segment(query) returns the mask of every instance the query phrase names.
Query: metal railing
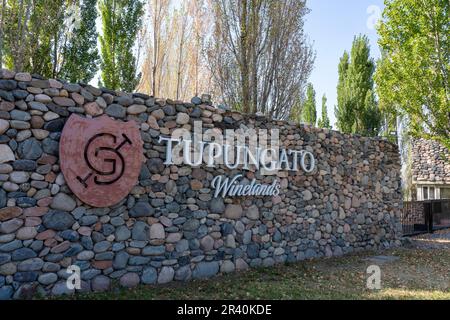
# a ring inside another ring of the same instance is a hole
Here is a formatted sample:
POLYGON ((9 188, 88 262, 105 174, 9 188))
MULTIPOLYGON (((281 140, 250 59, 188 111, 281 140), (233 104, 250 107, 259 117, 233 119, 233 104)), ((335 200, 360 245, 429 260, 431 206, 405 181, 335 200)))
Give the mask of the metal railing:
POLYGON ((403 202, 403 209, 401 217, 402 226, 404 235, 411 235, 423 233, 431 233, 435 230, 450 227, 450 199, 446 199, 444 200, 409 201, 403 202))

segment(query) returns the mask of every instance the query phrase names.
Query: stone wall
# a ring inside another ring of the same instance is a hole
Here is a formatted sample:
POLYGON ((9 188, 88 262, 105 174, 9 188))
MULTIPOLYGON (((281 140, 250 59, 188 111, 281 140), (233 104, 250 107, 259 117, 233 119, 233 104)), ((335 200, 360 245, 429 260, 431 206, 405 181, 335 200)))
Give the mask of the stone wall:
POLYGON ((115 278, 121 286, 131 287, 139 284, 150 284, 210 277, 217 274, 312 258, 336 256, 357 250, 384 248, 400 244, 401 228, 399 221, 401 203, 400 166, 397 146, 383 140, 350 135, 254 116, 244 115, 212 106, 207 96, 193 98, 191 103, 153 98, 143 94, 128 94, 91 86, 44 79, 33 75, 2 70, 0 76, 0 298, 14 298, 27 297, 36 292, 55 295, 72 292, 66 287, 67 267, 74 264, 81 268, 82 291, 99 291, 108 289, 115 278), (92 208, 84 204, 71 193, 60 170, 58 155, 59 139, 66 120, 71 113, 94 117, 104 113, 116 119, 137 121, 140 126, 146 160, 139 177, 139 183, 123 201, 111 208, 92 208), (216 168, 164 165, 165 146, 157 142, 160 135, 168 135, 176 128, 190 126, 194 120, 202 120, 204 128, 278 128, 285 147, 291 149, 307 149, 315 155, 317 167, 312 173, 280 171, 277 176, 264 176, 254 171, 230 170, 222 166, 216 168), (257 178, 258 182, 271 183, 275 178, 280 180, 281 193, 274 197, 212 198, 211 181, 218 174, 232 175, 243 172, 247 179, 257 178))
POLYGON ((418 139, 413 141, 412 146, 412 175, 413 183, 425 183, 450 184, 450 151, 437 142, 424 139, 418 139))

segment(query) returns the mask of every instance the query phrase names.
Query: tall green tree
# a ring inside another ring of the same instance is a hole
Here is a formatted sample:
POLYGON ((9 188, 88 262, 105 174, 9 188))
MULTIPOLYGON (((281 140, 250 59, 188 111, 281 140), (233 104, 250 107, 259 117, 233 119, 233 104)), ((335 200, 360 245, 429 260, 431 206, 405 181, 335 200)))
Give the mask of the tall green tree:
POLYGON ((114 89, 120 89, 126 91, 133 91, 139 81, 139 76, 136 75, 137 63, 136 57, 133 53, 133 49, 137 36, 138 31, 141 27, 143 11, 143 3, 138 0, 100 0, 99 5, 102 22, 102 28, 103 32, 100 38, 101 64, 101 77, 102 85, 114 89))
POLYGON ((370 55, 369 39, 365 36, 359 35, 354 38, 350 55, 346 52, 342 55, 338 68, 339 78, 337 88, 337 97, 338 103, 335 109, 338 127, 342 132, 349 133, 356 133, 364 135, 373 136, 377 135, 381 126, 381 117, 374 94, 373 87, 373 74, 375 70, 375 64, 370 55))
POLYGON ((339 62, 338 69, 337 99, 337 106, 335 106, 335 113, 337 121, 337 125, 340 131, 348 133, 352 131, 354 120, 354 114, 352 113, 347 78, 350 61, 350 57, 347 51, 345 51, 339 62))
POLYGON ((382 20, 378 28, 379 38, 379 44, 382 50, 383 58, 379 63, 375 77, 381 108, 393 118, 399 116, 407 121, 406 131, 414 137, 423 137, 438 141, 450 149, 450 89, 449 84, 450 62, 450 2, 446 0, 386 0, 382 20))
MULTIPOLYGON (((68 77, 73 81, 86 80, 90 77, 81 76, 74 76, 72 71, 70 76, 63 70, 67 70, 66 65, 78 65, 78 71, 84 74, 90 70, 87 62, 73 58, 77 56, 83 56, 86 51, 96 51, 95 18, 96 14, 95 1, 89 0, 55 0, 51 1, 41 0, 5 0, 6 6, 1 8, 6 12, 2 16, 4 47, 4 61, 7 68, 19 71, 25 71, 42 75, 46 77, 68 77), (80 30, 89 29, 90 38, 80 36, 80 30), (81 17, 78 16, 81 9, 81 17), (81 25, 81 29, 75 26, 81 25)), ((94 60, 91 64, 95 65, 95 57, 89 56, 83 60, 94 60)))
POLYGON ((96 29, 97 7, 97 0, 82 0, 77 3, 79 7, 79 14, 75 14, 70 23, 72 24, 71 29, 73 30, 64 49, 64 62, 59 76, 72 82, 89 82, 95 75, 98 69, 98 63, 99 57, 97 47, 97 33, 96 29))
POLYGON ((316 105, 315 96, 316 94, 312 84, 310 82, 307 87, 306 95, 306 99, 302 107, 301 116, 301 118, 302 122, 307 123, 314 126, 316 124, 317 116, 316 105))
POLYGON ((321 117, 318 121, 318 127, 323 128, 331 129, 330 120, 328 116, 327 109, 327 99, 325 93, 322 97, 322 102, 321 117))

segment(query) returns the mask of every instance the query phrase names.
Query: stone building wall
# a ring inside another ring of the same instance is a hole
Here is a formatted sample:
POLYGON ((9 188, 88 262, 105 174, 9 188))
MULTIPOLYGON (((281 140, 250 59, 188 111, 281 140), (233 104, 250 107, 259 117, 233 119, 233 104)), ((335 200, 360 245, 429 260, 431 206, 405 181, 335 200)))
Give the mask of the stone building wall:
POLYGON ((128 94, 50 79, 2 70, 0 76, 0 299, 27 297, 36 292, 55 295, 73 292, 66 287, 69 266, 76 265, 81 269, 82 291, 100 291, 108 289, 115 278, 121 286, 131 287, 140 284, 151 284, 210 277, 217 274, 312 258, 336 256, 357 250, 384 248, 400 244, 401 226, 399 222, 401 202, 400 165, 397 146, 383 140, 350 135, 254 116, 249 116, 214 107, 207 99, 193 98, 191 103, 153 98, 142 94, 128 94), (72 112, 92 118, 104 114, 119 120, 135 120, 139 124, 144 147, 145 163, 142 167, 138 183, 124 200, 111 208, 91 208, 76 198, 66 184, 60 169, 58 154, 59 139, 66 120, 72 112), (194 120, 202 120, 204 128, 278 128, 285 148, 310 150, 316 158, 316 168, 312 173, 280 171, 276 176, 265 176, 256 171, 230 170, 223 166, 214 168, 164 164, 165 146, 158 142, 160 135, 168 135, 176 128, 188 128, 194 120), (210 181, 219 173, 229 176, 242 172, 248 180, 254 179, 269 184, 275 179, 280 180, 281 192, 277 197, 257 196, 214 199, 210 181))
POLYGON ((450 151, 440 144, 438 142, 424 139, 418 139, 413 141, 412 146, 412 175, 413 183, 423 183, 446 184, 450 184, 450 151))

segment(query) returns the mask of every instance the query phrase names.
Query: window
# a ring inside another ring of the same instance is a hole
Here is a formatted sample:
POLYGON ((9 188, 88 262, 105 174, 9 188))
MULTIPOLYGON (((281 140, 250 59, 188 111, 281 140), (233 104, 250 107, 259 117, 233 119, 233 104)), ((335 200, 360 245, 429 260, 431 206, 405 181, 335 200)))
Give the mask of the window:
POLYGON ((435 188, 433 187, 429 187, 428 196, 430 200, 434 200, 435 198, 435 188))
POLYGON ((434 187, 424 186, 422 188, 422 195, 421 199, 418 200, 433 200, 439 198, 437 197, 439 194, 439 189, 434 187))
POLYGON ((441 188, 440 191, 440 198, 443 199, 450 199, 450 187, 444 187, 446 188, 441 188))

